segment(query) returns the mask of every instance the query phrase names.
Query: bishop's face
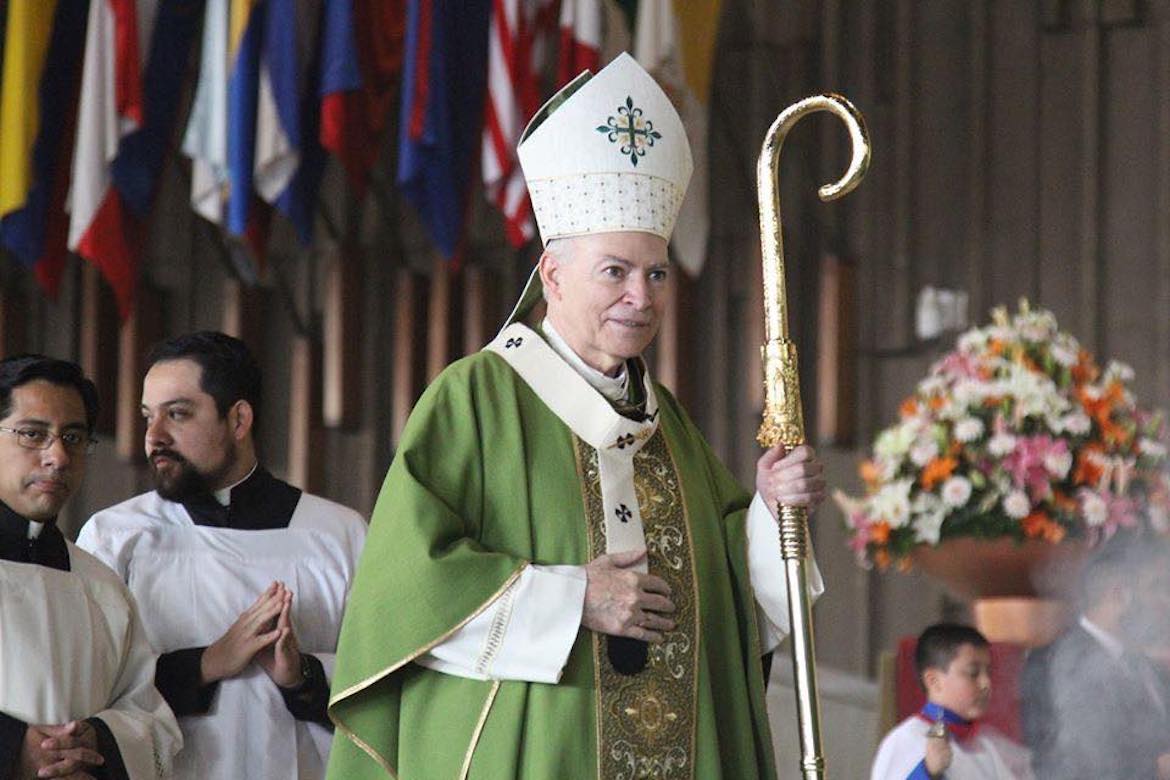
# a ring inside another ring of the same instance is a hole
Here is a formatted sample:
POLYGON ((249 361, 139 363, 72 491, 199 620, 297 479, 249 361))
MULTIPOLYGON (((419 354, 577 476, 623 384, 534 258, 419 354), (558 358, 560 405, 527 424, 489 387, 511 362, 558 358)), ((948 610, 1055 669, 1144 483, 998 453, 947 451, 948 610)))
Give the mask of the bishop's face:
POLYGON ((590 366, 607 374, 613 375, 625 360, 640 355, 651 343, 657 332, 669 292, 667 242, 656 235, 631 231, 596 234, 557 240, 554 246, 542 256, 540 270, 548 305, 548 317, 555 329, 575 352, 590 366))
POLYGON ((150 463, 154 481, 159 494, 169 500, 181 501, 201 493, 219 489, 237 466, 238 448, 232 433, 237 411, 235 405, 221 416, 213 397, 201 388, 202 367, 189 358, 158 362, 150 368, 144 380, 141 407, 146 424, 145 451, 150 463))
POLYGON ((35 380, 11 389, 9 414, 0 421, 0 428, 46 431, 55 435, 49 447, 41 450, 23 447, 17 441, 17 434, 6 432, 0 434, 0 499, 19 515, 36 522, 45 522, 55 518, 69 496, 78 486, 83 475, 86 458, 85 448, 67 448, 60 439, 61 434, 70 432, 88 437, 85 406, 80 393, 73 386, 59 385, 42 380, 35 380))

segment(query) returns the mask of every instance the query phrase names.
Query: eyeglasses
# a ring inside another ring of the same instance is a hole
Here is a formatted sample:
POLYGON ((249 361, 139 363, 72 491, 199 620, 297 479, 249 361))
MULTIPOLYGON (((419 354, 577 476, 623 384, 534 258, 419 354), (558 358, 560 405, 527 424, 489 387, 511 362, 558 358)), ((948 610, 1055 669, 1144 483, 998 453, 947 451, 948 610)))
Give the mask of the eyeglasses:
POLYGON ((45 429, 37 428, 16 428, 0 427, 0 432, 10 433, 14 435, 18 444, 26 449, 43 451, 51 447, 54 441, 59 439, 66 451, 73 455, 92 453, 98 441, 84 432, 76 431, 69 431, 59 434, 55 434, 45 429))

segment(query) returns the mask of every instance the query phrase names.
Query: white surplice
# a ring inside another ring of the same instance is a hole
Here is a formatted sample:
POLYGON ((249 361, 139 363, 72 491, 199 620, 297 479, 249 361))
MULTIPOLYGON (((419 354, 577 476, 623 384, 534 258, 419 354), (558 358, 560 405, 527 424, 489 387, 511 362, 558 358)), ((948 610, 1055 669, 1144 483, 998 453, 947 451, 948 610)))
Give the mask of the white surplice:
MULTIPOLYGON (((952 762, 944 774, 947 780, 1033 780, 1029 751, 993 728, 981 725, 979 731, 967 741, 961 742, 951 738, 952 762)), ((925 758, 927 736, 932 724, 914 714, 906 719, 886 735, 880 745, 871 770, 871 780, 905 780, 925 758)))
POLYGON ((96 716, 106 724, 115 739, 130 778, 137 779, 167 777, 174 755, 184 743, 176 719, 154 685, 156 657, 146 637, 128 589, 111 570, 86 552, 67 542, 71 570, 65 571, 37 564, 0 561, 0 711, 31 725, 55 725, 96 716))
MULTIPOLYGON (((428 668, 460 677, 558 683, 581 624, 586 586, 585 566, 529 566, 490 606, 415 662, 428 668)), ((630 373, 623 368, 616 377, 609 377, 588 366, 545 319, 542 327, 547 343, 524 325, 508 325, 488 347, 512 363, 514 353, 505 347, 509 339, 533 339, 538 349, 525 352, 531 365, 514 366, 534 390, 578 436, 589 422, 611 427, 623 420, 610 403, 625 394, 630 373)), ((746 521, 749 572, 756 599, 762 652, 772 652, 789 632, 786 579, 780 551, 778 524, 757 492, 750 505, 746 521)), ((636 511, 623 526, 606 530, 611 553, 645 546, 641 515, 636 511), (611 546, 620 531, 625 541, 615 550, 611 546)), ((810 552, 809 589, 814 600, 824 592, 823 579, 810 552)), ((627 504, 634 507, 632 463, 623 485, 620 474, 615 479, 614 494, 625 488, 627 504)), ((653 415, 657 405, 652 384, 644 370, 648 414, 653 415)), ((603 494, 610 481, 602 474, 603 494)))
MULTIPOLYGON (((268 530, 240 530, 196 525, 184 507, 151 491, 95 514, 83 528, 78 541, 121 575, 138 600, 149 640, 159 653, 209 645, 220 637, 272 582, 278 579, 294 592, 291 617, 301 650, 318 658, 331 676, 343 609, 368 525, 359 514, 339 504, 303 492, 287 528, 268 530)), ((294 719, 276 686, 254 662, 241 675, 220 682, 208 713, 179 718, 187 746, 175 760, 176 778, 259 778, 263 780, 297 780, 323 777, 333 734, 319 724, 294 719)))

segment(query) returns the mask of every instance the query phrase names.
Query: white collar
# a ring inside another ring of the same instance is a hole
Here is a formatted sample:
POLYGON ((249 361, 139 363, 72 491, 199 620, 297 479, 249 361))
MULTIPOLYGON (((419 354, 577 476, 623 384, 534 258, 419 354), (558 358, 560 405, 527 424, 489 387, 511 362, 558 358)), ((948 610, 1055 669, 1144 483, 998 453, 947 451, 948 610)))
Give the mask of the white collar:
POLYGON ((1097 640, 1114 660, 1119 660, 1124 653, 1124 647, 1120 641, 1102 628, 1098 626, 1085 616, 1081 615, 1079 619, 1079 625, 1087 632, 1097 640))
POLYGON ((46 524, 42 522, 28 520, 27 539, 32 540, 37 539, 44 529, 46 524))
POLYGON ((653 385, 643 364, 639 372, 644 378, 645 400, 645 417, 637 422, 617 413, 610 402, 596 390, 540 336, 522 323, 514 323, 504 328, 484 349, 498 354, 516 371, 558 418, 594 449, 617 452, 632 457, 657 429, 659 407, 653 385))
POLYGON ((617 376, 610 376, 588 365, 568 344, 555 329, 547 317, 541 322, 541 329, 549 344, 558 355, 571 366, 597 391, 610 401, 619 401, 628 398, 629 373, 623 360, 617 376))
POLYGON ((231 491, 237 486, 241 484, 252 476, 258 467, 258 460, 249 472, 241 479, 229 486, 219 490, 214 491, 214 496, 219 504, 226 507, 230 505, 230 501, 231 491))

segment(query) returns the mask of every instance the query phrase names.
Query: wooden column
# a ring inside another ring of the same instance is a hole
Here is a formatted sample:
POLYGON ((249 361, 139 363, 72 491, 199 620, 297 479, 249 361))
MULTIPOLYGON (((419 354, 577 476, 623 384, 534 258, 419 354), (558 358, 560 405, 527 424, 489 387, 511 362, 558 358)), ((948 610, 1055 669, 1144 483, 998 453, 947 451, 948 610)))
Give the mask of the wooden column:
POLYGON ((452 296, 451 291, 452 282, 449 262, 442 257, 436 256, 432 266, 426 323, 426 380, 429 384, 448 363, 450 359, 450 342, 451 338, 450 313, 452 296))
POLYGON ((16 355, 27 350, 27 330, 26 326, 27 316, 26 301, 22 294, 12 289, 0 289, 0 358, 16 355))
POLYGON ((668 287, 666 305, 655 342, 656 360, 654 378, 678 396, 680 345, 679 296, 684 281, 682 268, 675 264, 668 275, 668 287))
POLYGON ((396 447, 415 401, 424 375, 426 351, 426 316, 427 292, 426 281, 407 268, 399 268, 395 273, 393 351, 392 359, 391 396, 392 443, 396 447))
POLYGON ((321 408, 321 348, 311 337, 295 336, 291 342, 288 437, 288 482, 308 492, 320 492, 323 481, 324 447, 321 408))
POLYGON ((502 322, 497 322, 494 316, 495 309, 494 280, 490 271, 481 264, 467 266, 463 273, 463 335, 462 348, 463 354, 470 354, 479 350, 491 340, 502 322))
POLYGON ((849 444, 854 440, 856 385, 856 329, 854 323, 855 302, 854 285, 854 268, 836 255, 828 254, 821 259, 822 274, 819 298, 818 322, 820 326, 818 351, 816 357, 817 374, 815 386, 818 399, 816 408, 815 441, 819 444, 849 444))
POLYGON ((145 371, 145 360, 148 350, 163 337, 163 304, 160 293, 140 284, 133 310, 121 327, 115 408, 115 450, 119 457, 127 461, 140 462, 144 460, 144 424, 140 409, 142 383, 145 371))
POLYGON ((112 292, 102 278, 99 270, 90 263, 84 263, 82 269, 82 285, 79 342, 80 363, 84 374, 96 384, 99 400, 99 414, 95 430, 101 434, 114 434, 116 427, 116 402, 119 384, 119 368, 118 351, 115 346, 120 340, 117 304, 112 292))
POLYGON ((464 345, 462 326, 462 274, 457 272, 450 262, 437 255, 432 266, 426 318, 427 323, 426 382, 430 382, 451 362, 461 356, 464 345))
POLYGON ((324 294, 323 344, 322 353, 324 378, 322 391, 323 425, 332 428, 356 429, 360 423, 361 389, 362 270, 362 251, 360 245, 352 241, 332 250, 326 260, 324 294))
POLYGON ((243 341, 254 354, 261 354, 264 347, 265 307, 267 295, 264 289, 258 286, 245 285, 235 277, 224 279, 221 328, 223 332, 243 341))

